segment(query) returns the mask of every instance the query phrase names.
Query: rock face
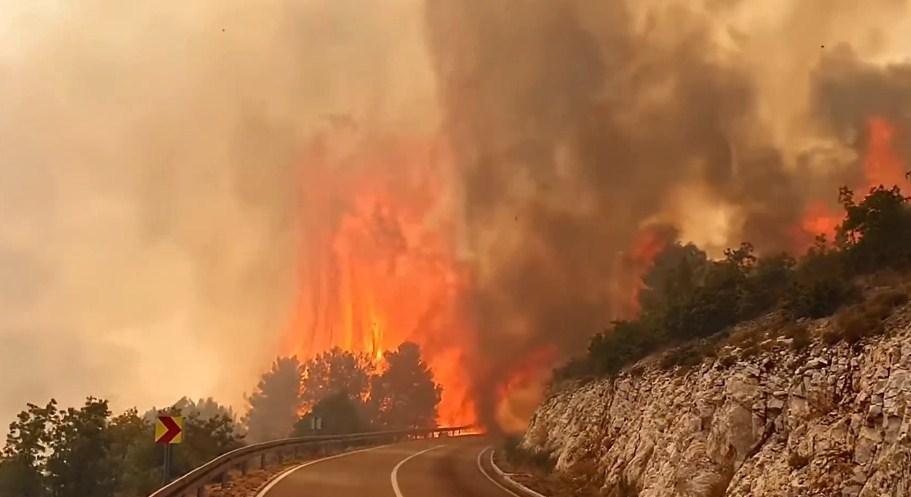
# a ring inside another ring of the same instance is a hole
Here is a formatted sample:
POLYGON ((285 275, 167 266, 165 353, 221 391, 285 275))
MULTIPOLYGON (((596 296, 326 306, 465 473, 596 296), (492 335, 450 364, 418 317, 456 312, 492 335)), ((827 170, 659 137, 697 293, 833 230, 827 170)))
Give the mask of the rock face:
POLYGON ((748 359, 737 361, 708 360, 695 368, 670 370, 647 367, 610 379, 598 380, 556 392, 539 407, 522 442, 527 449, 548 452, 556 461, 557 470, 587 475, 602 486, 602 494, 616 497, 827 496, 894 497, 911 496, 911 325, 893 322, 890 334, 853 345, 843 343, 829 346, 816 342, 804 351, 794 351, 785 344, 748 359))

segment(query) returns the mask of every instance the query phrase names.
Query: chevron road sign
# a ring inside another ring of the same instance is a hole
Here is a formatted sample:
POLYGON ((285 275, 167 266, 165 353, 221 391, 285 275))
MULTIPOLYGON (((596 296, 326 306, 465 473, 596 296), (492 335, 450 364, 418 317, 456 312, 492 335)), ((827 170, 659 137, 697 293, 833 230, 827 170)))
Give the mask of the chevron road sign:
POLYGON ((179 416, 159 416, 156 423, 154 439, 156 444, 164 444, 168 445, 181 443, 183 438, 183 417, 179 416))

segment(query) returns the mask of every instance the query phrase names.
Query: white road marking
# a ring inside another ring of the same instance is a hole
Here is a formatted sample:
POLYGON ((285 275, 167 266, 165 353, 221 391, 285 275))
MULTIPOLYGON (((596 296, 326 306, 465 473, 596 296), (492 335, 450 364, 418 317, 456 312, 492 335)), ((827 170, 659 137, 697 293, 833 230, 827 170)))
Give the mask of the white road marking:
POLYGON ((269 482, 261 491, 256 494, 256 497, 265 497, 270 490, 282 480, 294 472, 305 467, 313 465, 318 463, 356 454, 370 451, 391 446, 389 444, 369 448, 346 452, 303 463, 287 470, 280 474, 269 482))
POLYGON ((444 447, 444 445, 437 445, 415 453, 403 459, 395 466, 390 475, 390 480, 396 497, 404 497, 398 483, 398 471, 404 464, 410 460, 423 454, 439 448, 444 447))
MULTIPOLYGON (((492 449, 490 445, 482 449, 478 454, 476 461, 477 463, 477 467, 483 476, 484 476, 491 482, 505 492, 514 497, 522 497, 503 485, 495 479, 483 468, 482 459, 483 454, 492 449)), ((492 459, 492 451, 491 453, 491 461, 492 459)))

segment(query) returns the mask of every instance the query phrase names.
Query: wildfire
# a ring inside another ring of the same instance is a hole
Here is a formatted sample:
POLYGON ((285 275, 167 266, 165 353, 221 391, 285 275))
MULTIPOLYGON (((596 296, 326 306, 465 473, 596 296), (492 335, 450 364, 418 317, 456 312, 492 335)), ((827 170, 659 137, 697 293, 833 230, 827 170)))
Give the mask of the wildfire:
POLYGON ((496 416, 501 428, 507 432, 519 432, 525 429, 527 422, 528 416, 535 408, 543 393, 543 386, 550 374, 550 369, 546 366, 554 364, 559 356, 559 352, 554 345, 544 345, 534 350, 525 357, 520 359, 504 382, 497 387, 498 400, 496 416))
POLYGON ((471 424, 476 420, 465 365, 474 335, 460 303, 471 282, 470 273, 455 258, 454 226, 444 215, 441 160, 437 144, 394 140, 358 147, 364 150, 340 158, 327 151, 323 142, 308 153, 304 237, 302 256, 302 285, 297 312, 284 349, 305 358, 332 347, 367 353, 379 362, 385 352, 408 340, 419 344, 438 381, 444 388, 439 421, 444 424, 471 424))
POLYGON ((649 268, 657 255, 673 240, 675 233, 665 228, 652 226, 644 228, 637 233, 626 255, 621 262, 624 266, 623 271, 618 271, 618 291, 622 296, 617 301, 624 303, 622 308, 618 310, 618 318, 634 317, 640 311, 639 294, 643 287, 642 277, 649 268))
MULTIPOLYGON (((850 186, 863 192, 880 185, 888 186, 897 185, 907 190, 911 185, 906 177, 904 162, 896 151, 895 142, 898 135, 898 128, 887 119, 875 115, 866 121, 866 131, 862 161, 863 175, 861 180, 850 186)), ((831 241, 834 237, 838 226, 841 222, 843 215, 838 207, 822 201, 808 203, 800 226, 802 233, 814 236, 823 234, 831 241)), ((798 245, 810 245, 803 236, 804 242, 798 245)))

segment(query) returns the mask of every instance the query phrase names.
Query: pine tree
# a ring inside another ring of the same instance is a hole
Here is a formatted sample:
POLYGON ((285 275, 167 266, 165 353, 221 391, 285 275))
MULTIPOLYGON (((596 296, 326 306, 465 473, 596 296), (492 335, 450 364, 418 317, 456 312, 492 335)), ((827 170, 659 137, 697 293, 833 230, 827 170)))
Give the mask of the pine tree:
POLYGON ((296 357, 280 358, 275 360, 270 371, 263 374, 254 393, 248 396, 249 410, 245 418, 248 441, 261 441, 278 439, 288 437, 297 420, 302 403, 300 392, 301 365, 296 357))

